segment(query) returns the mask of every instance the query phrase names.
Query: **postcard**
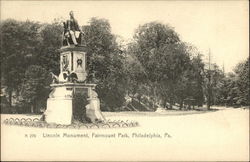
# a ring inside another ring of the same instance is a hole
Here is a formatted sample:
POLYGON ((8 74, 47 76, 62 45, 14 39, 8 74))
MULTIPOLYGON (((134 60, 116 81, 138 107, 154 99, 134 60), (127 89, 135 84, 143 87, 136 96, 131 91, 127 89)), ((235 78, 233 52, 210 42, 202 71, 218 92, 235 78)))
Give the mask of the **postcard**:
POLYGON ((249 1, 243 1, 1 1, 1 51, 1 161, 8 161, 249 161, 249 19, 249 1))

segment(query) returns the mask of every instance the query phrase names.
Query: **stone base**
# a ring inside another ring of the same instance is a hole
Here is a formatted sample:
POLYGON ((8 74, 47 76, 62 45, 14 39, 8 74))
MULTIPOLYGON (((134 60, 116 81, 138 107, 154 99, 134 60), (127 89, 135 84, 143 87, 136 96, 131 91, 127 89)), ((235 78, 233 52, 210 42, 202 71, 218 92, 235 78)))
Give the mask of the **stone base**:
POLYGON ((64 124, 69 125, 67 124, 72 124, 72 120, 78 120, 82 122, 96 122, 105 120, 105 119, 101 112, 100 107, 100 102, 98 96, 94 90, 96 84, 73 83, 62 83, 60 84, 52 84, 53 91, 51 92, 47 101, 47 108, 44 114, 45 116, 45 121, 49 123, 64 124))
POLYGON ((46 122, 50 123, 63 124, 68 125, 72 123, 72 105, 73 101, 72 98, 67 99, 65 98, 49 98, 47 101, 47 109, 45 113, 45 118, 46 122))

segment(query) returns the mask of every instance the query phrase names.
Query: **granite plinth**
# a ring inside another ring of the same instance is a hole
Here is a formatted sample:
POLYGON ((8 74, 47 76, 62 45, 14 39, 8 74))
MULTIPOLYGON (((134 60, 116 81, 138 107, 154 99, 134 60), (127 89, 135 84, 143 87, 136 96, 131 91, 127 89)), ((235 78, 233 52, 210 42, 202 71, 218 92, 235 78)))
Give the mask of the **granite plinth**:
POLYGON ((51 86, 53 89, 49 96, 47 103, 47 108, 45 114, 45 121, 49 123, 64 124, 71 124, 73 120, 78 120, 84 122, 92 122, 101 121, 105 120, 101 112, 100 107, 100 101, 97 96, 98 96, 94 90, 96 84, 73 83, 61 83, 57 84, 52 84, 51 86))
POLYGON ((73 99, 71 98, 49 98, 47 101, 47 109, 45 113, 45 118, 46 122, 50 123, 63 124, 68 125, 72 123, 72 107, 73 99))

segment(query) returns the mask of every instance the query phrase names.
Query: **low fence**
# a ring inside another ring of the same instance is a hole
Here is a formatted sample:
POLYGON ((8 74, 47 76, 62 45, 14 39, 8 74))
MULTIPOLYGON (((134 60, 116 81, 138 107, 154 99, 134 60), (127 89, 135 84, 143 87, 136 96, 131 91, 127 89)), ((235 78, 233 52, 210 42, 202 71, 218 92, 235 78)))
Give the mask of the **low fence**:
POLYGON ((103 122, 97 123, 74 123, 70 125, 64 125, 60 124, 48 123, 37 118, 31 119, 33 118, 20 118, 22 119, 16 118, 11 118, 3 120, 5 121, 2 122, 7 125, 12 125, 28 127, 47 128, 57 128, 76 129, 85 129, 104 128, 120 128, 135 127, 139 126, 139 123, 134 121, 130 121, 114 120, 113 121, 109 120, 103 122))

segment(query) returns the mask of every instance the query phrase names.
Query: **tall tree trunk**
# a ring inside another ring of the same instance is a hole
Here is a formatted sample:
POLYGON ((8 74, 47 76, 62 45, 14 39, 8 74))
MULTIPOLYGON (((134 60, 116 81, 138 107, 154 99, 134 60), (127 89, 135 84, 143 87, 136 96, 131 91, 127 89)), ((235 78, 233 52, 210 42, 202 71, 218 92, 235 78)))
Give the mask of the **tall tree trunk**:
POLYGON ((154 85, 153 92, 153 109, 155 109, 155 104, 156 106, 155 102, 156 104, 156 87, 154 85))
POLYGON ((210 82, 208 88, 208 92, 207 105, 207 109, 210 110, 211 102, 211 89, 210 82))
POLYGON ((34 111, 34 106, 35 105, 31 104, 31 112, 33 115, 34 111))
POLYGON ((170 97, 169 108, 172 109, 173 101, 173 94, 171 92, 170 97))
POLYGON ((8 95, 9 101, 9 105, 11 109, 12 105, 12 90, 9 90, 9 94, 8 92, 9 97, 8 95))
POLYGON ((163 106, 166 110, 167 108, 167 97, 164 97, 163 106))
POLYGON ((181 99, 180 106, 180 110, 184 109, 183 108, 183 99, 181 99))

